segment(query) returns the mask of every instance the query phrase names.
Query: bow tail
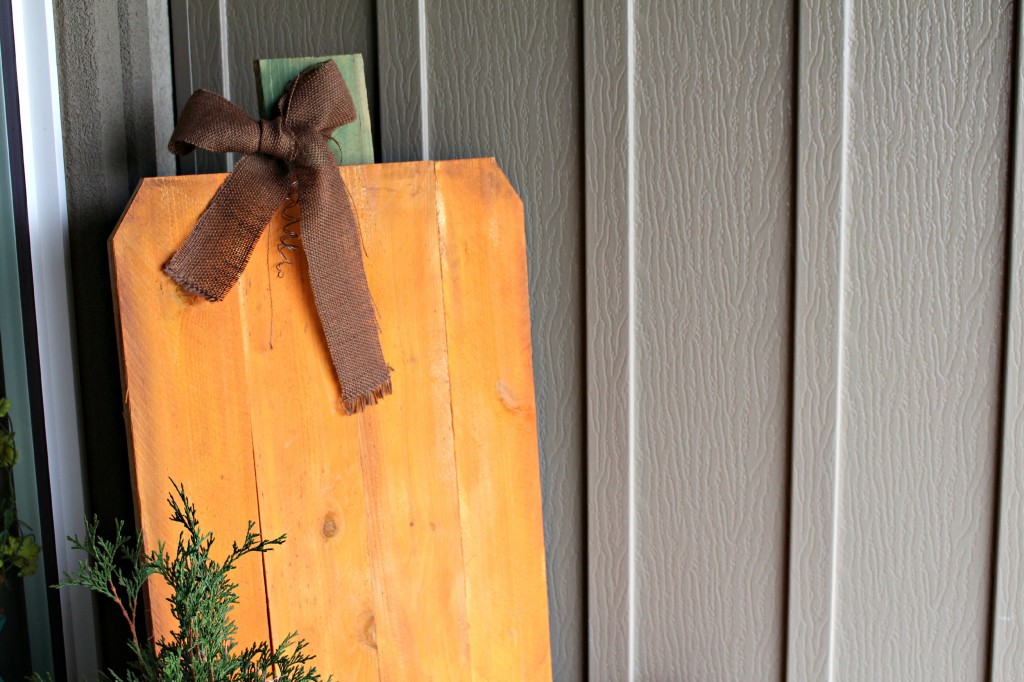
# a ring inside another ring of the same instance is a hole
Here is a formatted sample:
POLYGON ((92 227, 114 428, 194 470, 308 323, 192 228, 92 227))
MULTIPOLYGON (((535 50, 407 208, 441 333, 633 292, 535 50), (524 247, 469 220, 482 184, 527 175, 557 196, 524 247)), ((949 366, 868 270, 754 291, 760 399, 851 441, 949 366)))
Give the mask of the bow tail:
POLYGON ((164 267, 164 271, 180 286, 210 301, 220 301, 240 277, 258 240, 277 207, 285 198, 289 184, 286 171, 278 163, 266 158, 251 155, 242 158, 214 196, 183 244, 164 267))
POLYGON ((302 208, 302 242, 307 259, 314 298, 337 377, 341 386, 343 407, 351 415, 391 393, 390 369, 384 359, 380 343, 376 313, 368 287, 363 263, 359 227, 347 188, 333 165, 298 169, 300 204, 302 208))

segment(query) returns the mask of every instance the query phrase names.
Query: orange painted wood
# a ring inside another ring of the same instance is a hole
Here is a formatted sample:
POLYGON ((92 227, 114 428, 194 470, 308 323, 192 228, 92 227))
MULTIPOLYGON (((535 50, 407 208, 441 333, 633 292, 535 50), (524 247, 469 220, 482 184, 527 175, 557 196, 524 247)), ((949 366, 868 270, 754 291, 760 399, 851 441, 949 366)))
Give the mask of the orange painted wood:
MULTIPOLYGON (((123 366, 139 520, 149 541, 170 540, 164 503, 170 475, 186 484, 202 516, 225 542, 238 537, 251 517, 267 536, 288 533, 286 544, 245 567, 239 618, 243 643, 262 636, 277 642, 294 629, 311 642, 320 669, 345 680, 545 680, 551 677, 522 206, 493 159, 356 166, 341 168, 361 223, 368 282, 380 315, 384 353, 393 368, 394 394, 359 416, 345 417, 312 302, 301 251, 277 274, 283 217, 275 216, 237 287, 223 303, 211 304, 183 296, 160 271, 225 176, 219 175, 144 180, 111 241, 123 353, 123 366)), ((167 632, 171 622, 157 612, 153 622, 158 634, 167 632)))
MULTIPOLYGON (((110 243, 121 338, 125 417, 128 425, 139 526, 148 551, 162 539, 173 552, 179 527, 168 520, 170 512, 165 500, 171 490, 170 478, 185 484, 189 496, 198 503, 201 526, 219 539, 212 554, 224 556, 234 541, 244 538, 248 520, 258 520, 256 474, 252 461, 251 417, 246 389, 245 358, 236 351, 244 345, 237 290, 230 293, 222 305, 211 306, 181 292, 159 269, 181 242, 181 233, 170 226, 195 222, 222 176, 189 177, 144 180, 110 243)), ((234 579, 239 583, 238 640, 244 643, 267 638, 265 586, 260 558, 251 556, 240 561, 234 579)), ((167 635, 173 627, 165 585, 151 581, 151 623, 157 635, 167 635)))
POLYGON ((522 202, 491 158, 437 166, 440 234, 455 444, 474 680, 540 680, 549 674, 551 662, 545 624, 548 616, 545 582, 543 529, 533 377, 525 243, 522 202), (535 636, 539 626, 546 637, 535 636))
POLYGON ((367 517, 370 521, 370 553, 377 599, 377 625, 381 680, 470 680, 459 504, 455 467, 445 324, 437 224, 437 192, 430 163, 347 167, 343 171, 362 225, 368 270, 367 277, 382 324, 382 344, 386 360, 393 366, 394 394, 358 417, 360 432, 359 448, 365 478, 367 517))
POLYGON ((263 556, 270 607, 270 624, 275 642, 290 632, 299 631, 315 652, 330 651, 335 665, 344 664, 344 680, 378 680, 374 617, 375 607, 371 583, 361 468, 356 447, 359 435, 357 421, 343 417, 340 409, 330 401, 336 388, 328 354, 317 338, 319 324, 309 284, 306 261, 300 250, 290 255, 295 264, 285 266, 277 249, 285 221, 279 213, 261 239, 238 286, 245 333, 243 350, 251 415, 252 454, 259 480, 259 510, 261 529, 266 538, 287 534, 286 543, 263 556))

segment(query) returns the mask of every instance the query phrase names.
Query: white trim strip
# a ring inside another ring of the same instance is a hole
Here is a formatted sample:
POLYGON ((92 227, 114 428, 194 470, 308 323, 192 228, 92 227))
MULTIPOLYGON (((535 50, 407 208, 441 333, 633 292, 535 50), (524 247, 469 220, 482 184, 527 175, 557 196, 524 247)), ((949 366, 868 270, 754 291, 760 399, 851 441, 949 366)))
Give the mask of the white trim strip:
POLYGON ((842 104, 840 170, 840 187, 837 304, 835 413, 833 492, 832 525, 832 545, 830 577, 829 635, 827 671, 828 680, 835 680, 838 595, 838 581, 840 534, 840 520, 842 493, 843 439, 843 421, 842 394, 844 382, 844 343, 845 333, 847 262, 847 229, 849 194, 848 184, 851 59, 852 7, 850 0, 843 0, 843 39, 841 100, 842 104))
POLYGON ((428 79, 428 46, 426 0, 418 0, 419 75, 421 122, 421 154, 422 160, 430 160, 429 94, 428 79))
MULTIPOLYGON (((73 569, 81 557, 73 555, 64 537, 84 534, 85 502, 85 470, 80 441, 81 425, 75 367, 73 309, 70 282, 69 241, 52 0, 12 0, 14 33, 24 157, 29 235, 39 350, 46 446, 49 467, 57 565, 59 573, 73 569)), ((93 678, 98 664, 93 599, 86 590, 63 590, 60 595, 68 679, 93 678)))
POLYGON ((627 504, 628 514, 627 528, 628 546, 628 586, 627 590, 628 624, 628 682, 634 682, 636 678, 636 558, 638 553, 636 535, 636 354, 636 121, 635 103, 636 99, 635 85, 636 53, 635 28, 635 0, 627 0, 626 6, 627 56, 626 70, 627 84, 627 248, 627 385, 628 500, 627 504))

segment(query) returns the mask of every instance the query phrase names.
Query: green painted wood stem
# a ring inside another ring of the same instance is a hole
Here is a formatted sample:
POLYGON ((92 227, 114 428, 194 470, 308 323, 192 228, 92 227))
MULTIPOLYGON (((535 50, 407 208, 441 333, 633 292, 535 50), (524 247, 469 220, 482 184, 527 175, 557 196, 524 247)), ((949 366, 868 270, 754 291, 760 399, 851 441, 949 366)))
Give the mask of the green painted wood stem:
POLYGON ((351 93, 357 113, 357 120, 336 129, 332 137, 336 144, 330 145, 339 165, 353 165, 374 163, 372 132, 367 97, 362 54, 321 57, 307 57, 258 60, 254 62, 259 108, 263 118, 272 118, 277 115, 276 104, 292 80, 304 70, 330 59, 334 61, 351 93))

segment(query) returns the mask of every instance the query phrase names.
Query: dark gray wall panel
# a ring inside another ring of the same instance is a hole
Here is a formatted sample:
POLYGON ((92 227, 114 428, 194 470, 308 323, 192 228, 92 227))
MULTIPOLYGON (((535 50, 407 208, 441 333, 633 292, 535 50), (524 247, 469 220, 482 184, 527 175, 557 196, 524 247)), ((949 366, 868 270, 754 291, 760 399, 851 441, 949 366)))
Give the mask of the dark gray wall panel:
POLYGON ((980 680, 986 674, 990 594, 994 478, 996 459, 1007 190, 1009 97, 1012 12, 1007 2, 878 3, 854 2, 849 15, 845 244, 839 511, 835 675, 837 680, 980 680))
POLYGON ((426 83, 425 78, 425 62, 421 57, 421 48, 425 46, 425 22, 421 22, 420 3, 407 0, 377 0, 377 24, 379 81, 381 162, 395 162, 426 159, 429 155, 424 148, 426 83))
POLYGON ((791 323, 792 191, 792 8, 788 2, 639 2, 636 9, 636 491, 636 673, 643 680, 688 679, 778 680, 785 643, 786 536, 791 323))
MULTIPOLYGON (((180 112, 189 95, 196 89, 203 88, 222 94, 226 92, 223 39, 221 9, 223 0, 170 0, 170 13, 173 41, 175 111, 180 112)), ((228 163, 224 156, 210 153, 204 150, 197 150, 191 154, 177 160, 178 170, 182 173, 198 173, 221 172, 227 170, 228 163)))
POLYGON ((437 159, 494 155, 525 203, 538 422, 541 458, 554 672, 558 680, 583 679, 586 648, 582 627, 584 621, 583 470, 583 310, 581 256, 583 219, 582 206, 581 56, 579 3, 567 0, 532 3, 485 2, 463 0, 427 4, 429 153, 437 159))
MULTIPOLYGON (((173 172, 173 160, 165 148, 172 127, 171 76, 167 6, 156 0, 120 0, 116 3, 87 0, 55 0, 54 12, 65 167, 72 278, 84 444, 91 510, 103 520, 105 532, 110 532, 114 518, 134 519, 125 435, 106 243, 139 178, 173 172)), ((115 608, 100 602, 100 632, 106 664, 116 665, 127 657, 124 643, 127 633, 115 608)))
POLYGON ((599 682, 617 682, 630 679, 632 590, 631 571, 631 504, 633 437, 630 421, 631 384, 630 351, 632 340, 631 235, 635 228, 630 195, 633 137, 630 113, 633 89, 629 14, 625 0, 603 0, 584 4, 585 148, 586 231, 587 407, 587 459, 586 486, 588 503, 587 554, 589 679, 599 682))

